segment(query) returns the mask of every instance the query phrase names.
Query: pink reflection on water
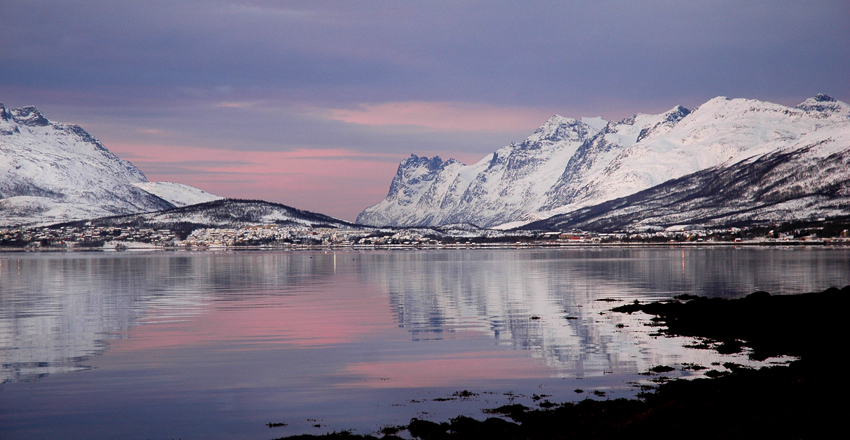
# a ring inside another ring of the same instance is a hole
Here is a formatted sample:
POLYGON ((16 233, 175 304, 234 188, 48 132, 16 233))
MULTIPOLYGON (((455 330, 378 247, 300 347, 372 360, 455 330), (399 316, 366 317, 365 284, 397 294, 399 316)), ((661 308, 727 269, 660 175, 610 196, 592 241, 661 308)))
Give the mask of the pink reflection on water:
POLYGON ((551 372, 545 365, 521 352, 513 351, 497 351, 493 350, 457 353, 424 359, 385 362, 349 364, 345 373, 366 378, 362 382, 352 383, 348 386, 375 388, 411 388, 465 386, 483 381, 529 379, 542 378, 551 376, 551 372))
POLYGON ((270 343, 301 348, 320 347, 348 344, 363 339, 364 335, 398 328, 385 297, 375 294, 362 286, 353 283, 341 294, 325 290, 307 295, 273 296, 262 296, 252 299, 240 300, 236 303, 211 301, 205 304, 192 316, 170 317, 167 310, 151 310, 144 319, 145 324, 134 327, 130 330, 128 339, 116 341, 112 344, 112 350, 145 350, 163 348, 176 348, 220 344, 229 344, 228 350, 244 350, 266 348, 270 343))

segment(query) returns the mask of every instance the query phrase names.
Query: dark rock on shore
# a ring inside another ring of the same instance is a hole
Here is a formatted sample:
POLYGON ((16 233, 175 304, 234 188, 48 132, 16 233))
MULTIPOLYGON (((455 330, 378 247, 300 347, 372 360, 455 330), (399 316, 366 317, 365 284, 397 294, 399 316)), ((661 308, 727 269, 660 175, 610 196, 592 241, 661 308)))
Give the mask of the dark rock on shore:
MULTIPOLYGON (((665 324, 663 334, 690 336, 707 339, 709 347, 740 350, 748 346, 754 359, 788 354, 800 358, 788 365, 755 370, 733 364, 725 365, 728 371, 712 379, 676 380, 664 383, 653 392, 642 394, 640 399, 591 400, 557 405, 552 409, 535 410, 519 405, 510 405, 486 411, 509 418, 514 422, 495 417, 480 421, 464 416, 442 423, 413 419, 407 429, 412 436, 424 439, 564 439, 568 438, 623 439, 645 438, 664 439, 772 438, 779 439, 822 438, 834 435, 843 424, 843 404, 836 403, 836 390, 846 388, 837 374, 836 352, 843 346, 843 320, 850 298, 849 287, 814 293, 783 296, 757 292, 739 300, 712 299, 689 296, 675 301, 621 306, 613 310, 628 313, 640 311, 657 316, 656 321, 665 324)), ((302 436, 290 438, 376 438, 340 432, 323 436, 302 436)))
POLYGON ((850 285, 840 290, 833 288, 820 292, 797 295, 771 295, 766 292, 755 292, 741 299, 731 300, 688 296, 676 301, 626 305, 614 308, 614 311, 629 313, 640 311, 657 316, 656 320, 666 326, 661 332, 669 335, 690 336, 708 339, 721 352, 739 352, 745 345, 753 350, 750 357, 757 359, 786 355, 816 358, 835 351, 838 335, 846 333, 844 321, 850 304, 850 285))

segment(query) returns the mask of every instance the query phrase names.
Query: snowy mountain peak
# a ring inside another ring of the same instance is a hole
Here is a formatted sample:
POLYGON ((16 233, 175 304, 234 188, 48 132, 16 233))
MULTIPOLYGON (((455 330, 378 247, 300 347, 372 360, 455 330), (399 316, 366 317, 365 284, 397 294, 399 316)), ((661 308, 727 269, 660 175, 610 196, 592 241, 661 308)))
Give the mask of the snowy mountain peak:
MULTIPOLYGON (((692 112, 680 105, 678 105, 657 117, 650 117, 650 119, 656 119, 656 122, 641 129, 635 141, 636 142, 640 142, 645 139, 667 131, 692 112)), ((632 119, 632 125, 636 122, 637 117, 632 119)), ((639 115, 645 117, 650 115, 639 115)))
POLYGON ((50 124, 50 122, 35 106, 28 106, 10 110, 11 119, 19 124, 33 127, 40 126, 46 126, 50 124))
POLYGON ((383 201, 363 211, 357 218, 358 223, 374 225, 402 225, 409 226, 457 223, 488 224, 512 220, 525 212, 539 208, 544 192, 558 180, 571 156, 586 142, 600 132, 594 126, 555 114, 524 141, 504 146, 470 167, 451 159, 444 162, 438 157, 429 159, 412 155, 400 164, 387 196, 383 201))
POLYGON ((850 104, 838 100, 826 94, 818 93, 813 97, 807 99, 803 102, 795 107, 808 112, 818 112, 826 114, 833 114, 843 116, 850 116, 850 104))
POLYGON ((691 111, 680 105, 678 105, 660 115, 659 116, 664 120, 661 122, 671 126, 676 124, 691 113, 691 111))
POLYGON ((138 168, 114 155, 96 138, 77 125, 51 122, 34 106, 9 109, 0 104, 0 226, 31 224, 45 224, 120 214, 127 214, 165 209, 181 206, 187 201, 203 200, 217 197, 192 187, 175 185, 167 186, 151 184, 138 168))
MULTIPOLYGON (((817 154, 837 153, 850 156, 841 140, 850 136, 850 106, 821 93, 795 108, 752 99, 716 97, 691 111, 679 105, 661 114, 639 114, 618 122, 608 122, 601 118, 584 118, 580 121, 558 115, 553 116, 524 141, 500 148, 473 165, 446 166, 441 160, 416 158, 402 162, 386 199, 362 212, 357 221, 365 224, 411 226, 468 223, 491 227, 501 224, 567 213, 643 191, 668 181, 706 170, 719 170, 738 165, 742 169, 768 155, 776 154, 808 149, 817 154)), ((835 167, 835 179, 841 179, 849 167, 835 167)))
POLYGON ((575 121, 571 118, 569 118, 556 114, 548 119, 542 126, 535 130, 536 131, 546 130, 550 127, 555 127, 575 121))
POLYGON ((541 144, 551 144, 563 141, 581 141, 594 134, 598 131, 589 125, 571 118, 567 118, 559 115, 554 115, 548 120, 523 142, 518 145, 522 148, 538 148, 542 146, 541 144))
POLYGON ((811 99, 813 99, 818 102, 834 102, 837 100, 832 97, 826 94, 822 93, 818 93, 811 99))
POLYGON ((668 120, 679 120, 690 114, 690 110, 680 105, 677 105, 670 110, 664 113, 667 117, 668 120))
MULTIPOLYGON (((412 153, 409 158, 404 161, 400 164, 400 168, 424 167, 431 171, 439 170, 444 164, 443 160, 438 155, 431 158, 424 156, 420 157, 412 153)), ((449 161, 454 161, 454 159, 449 159, 449 161)))

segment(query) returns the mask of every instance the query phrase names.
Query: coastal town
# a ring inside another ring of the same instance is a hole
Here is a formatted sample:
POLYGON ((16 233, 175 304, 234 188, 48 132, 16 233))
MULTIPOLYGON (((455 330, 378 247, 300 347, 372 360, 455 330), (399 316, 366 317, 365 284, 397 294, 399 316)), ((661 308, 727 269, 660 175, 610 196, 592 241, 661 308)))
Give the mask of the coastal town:
POLYGON ((120 227, 86 226, 39 227, 0 229, 0 248, 7 250, 45 251, 54 250, 117 250, 140 249, 154 250, 203 249, 284 249, 339 248, 375 248, 390 247, 411 248, 521 246, 558 246, 651 244, 668 245, 672 244, 695 245, 751 244, 764 245, 778 244, 843 245, 850 244, 850 231, 833 227, 797 228, 736 228, 600 233, 575 230, 568 232, 530 231, 503 231, 483 229, 391 228, 345 228, 290 226, 270 224, 229 228, 198 228, 185 235, 173 230, 125 226, 120 227))

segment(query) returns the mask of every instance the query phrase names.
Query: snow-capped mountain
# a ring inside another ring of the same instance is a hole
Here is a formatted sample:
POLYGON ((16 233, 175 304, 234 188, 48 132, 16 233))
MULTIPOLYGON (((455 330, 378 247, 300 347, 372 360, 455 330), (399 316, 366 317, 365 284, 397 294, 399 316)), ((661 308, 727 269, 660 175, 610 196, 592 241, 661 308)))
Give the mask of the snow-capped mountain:
POLYGON ((487 226, 513 220, 541 208, 546 192, 559 180, 570 159, 582 145, 599 133, 592 125, 555 115, 522 143, 514 143, 489 155, 474 165, 468 166, 454 160, 442 161, 439 157, 421 158, 414 155, 402 162, 392 183, 387 198, 375 206, 368 208, 358 216, 357 222, 372 225, 418 226, 457 223, 469 223, 487 226))
POLYGON ((782 221, 815 220, 822 218, 850 218, 850 129, 836 136, 830 135, 798 148, 791 148, 743 160, 728 166, 717 166, 666 182, 635 194, 569 212, 525 225, 525 229, 569 230, 574 228, 597 231, 648 231, 664 229, 677 230, 687 227, 707 227, 748 226, 782 221))
POLYGON ((357 225, 322 214, 301 210, 285 205, 258 200, 221 199, 213 201, 155 212, 105 217, 84 222, 92 226, 115 227, 124 227, 128 226, 157 229, 184 230, 189 231, 200 228, 231 228, 253 226, 273 225, 307 228, 357 228, 357 225))
MULTIPOLYGON (((845 157, 850 146, 850 105, 820 94, 794 107, 747 99, 715 98, 691 111, 679 106, 659 115, 640 114, 618 122, 609 122, 596 118, 584 118, 580 121, 554 116, 525 141, 502 148, 471 167, 452 160, 420 158, 413 155, 401 164, 386 199, 362 212, 356 221, 363 224, 409 226, 467 222, 485 226, 516 226, 589 207, 625 197, 704 170, 719 171, 732 167, 740 172, 749 165, 764 164, 758 160, 769 155, 773 169, 791 173, 830 168, 832 181, 845 182, 850 178, 850 167, 818 162, 836 154, 845 157), (786 165, 775 162, 781 159, 789 161, 786 165)), ((774 189, 776 193, 806 193, 818 190, 812 181, 796 190, 797 180, 784 178, 774 189)), ((746 185, 768 185, 758 179, 746 185)), ((691 219, 681 215, 681 223, 690 223, 691 219)), ((809 215, 818 210, 811 204, 809 215)))
POLYGON ((35 107, 8 109, 0 103, 0 226, 46 224, 79 219, 162 210, 221 198, 193 187, 165 182, 148 182, 143 173, 129 162, 119 158, 106 149, 102 143, 77 125, 51 122, 35 107))

